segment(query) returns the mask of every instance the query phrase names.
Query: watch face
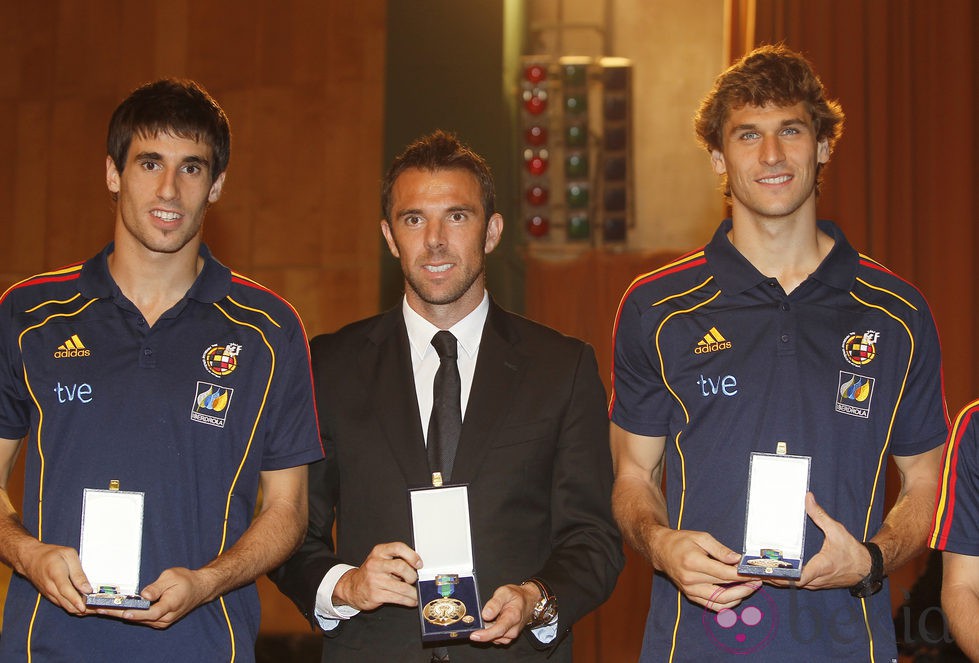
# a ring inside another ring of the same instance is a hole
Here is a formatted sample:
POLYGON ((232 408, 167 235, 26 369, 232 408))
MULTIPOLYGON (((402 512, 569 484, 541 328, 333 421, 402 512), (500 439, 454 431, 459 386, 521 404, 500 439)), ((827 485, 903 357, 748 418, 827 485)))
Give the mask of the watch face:
POLYGON ((535 606, 529 625, 533 628, 537 628, 546 624, 553 620, 558 608, 556 597, 550 596, 540 600, 535 606))

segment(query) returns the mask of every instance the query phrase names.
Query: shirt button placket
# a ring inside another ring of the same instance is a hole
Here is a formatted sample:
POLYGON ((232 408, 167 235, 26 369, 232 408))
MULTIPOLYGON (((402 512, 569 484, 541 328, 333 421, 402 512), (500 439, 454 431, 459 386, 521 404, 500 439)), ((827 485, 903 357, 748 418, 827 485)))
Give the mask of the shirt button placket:
POLYGON ((140 351, 139 363, 141 368, 155 368, 156 362, 153 347, 144 344, 140 351))
POLYGON ((778 323, 777 327, 779 331, 778 344, 778 352, 781 354, 794 354, 795 321, 795 317, 792 313, 792 308, 788 300, 784 300, 778 304, 778 323))

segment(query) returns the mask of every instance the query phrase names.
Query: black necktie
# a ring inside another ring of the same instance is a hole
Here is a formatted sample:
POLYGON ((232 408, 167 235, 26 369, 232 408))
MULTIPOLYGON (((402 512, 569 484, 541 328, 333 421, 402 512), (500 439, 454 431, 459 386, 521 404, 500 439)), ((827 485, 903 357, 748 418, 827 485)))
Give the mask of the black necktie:
POLYGON ((457 364, 457 340, 449 331, 438 331, 431 342, 440 357, 440 365, 435 376, 433 386, 433 406, 428 428, 427 443, 428 457, 430 468, 433 473, 440 472, 443 482, 449 481, 462 427, 461 401, 461 381, 457 364))

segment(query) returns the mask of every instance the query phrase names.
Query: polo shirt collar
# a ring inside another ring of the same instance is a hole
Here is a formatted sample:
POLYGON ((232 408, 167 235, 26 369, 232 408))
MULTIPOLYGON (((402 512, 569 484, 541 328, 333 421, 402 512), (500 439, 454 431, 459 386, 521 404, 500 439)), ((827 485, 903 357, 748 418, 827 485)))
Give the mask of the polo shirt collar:
POLYGON ((818 220, 818 225, 821 230, 834 239, 834 245, 830 252, 811 276, 814 279, 839 290, 847 291, 851 290, 855 282, 857 270, 859 263, 859 254, 849 243, 838 226, 827 220, 818 220))
MULTIPOLYGON (((214 257, 205 244, 201 243, 198 254, 204 259, 203 268, 186 294, 184 299, 193 299, 205 303, 214 303, 226 297, 230 293, 231 271, 214 257)), ((87 298, 109 298, 122 297, 122 293, 109 272, 107 259, 114 249, 114 243, 110 242, 102 251, 84 264, 78 282, 79 291, 87 298)))
MULTIPOLYGON (((731 243, 727 236, 733 226, 732 219, 725 219, 720 225, 711 240, 705 248, 705 255, 715 279, 722 291, 732 294, 742 293, 770 279, 751 264, 731 243)), ((833 222, 826 220, 817 220, 818 228, 834 239, 834 246, 810 277, 828 286, 845 291, 850 290, 855 280, 858 263, 858 254, 848 242, 842 232, 833 222)))
POLYGON ((231 270, 213 257, 207 246, 202 242, 199 249, 199 254, 204 260, 203 268, 194 283, 188 291, 186 297, 205 303, 216 303, 229 295, 231 282, 231 270))

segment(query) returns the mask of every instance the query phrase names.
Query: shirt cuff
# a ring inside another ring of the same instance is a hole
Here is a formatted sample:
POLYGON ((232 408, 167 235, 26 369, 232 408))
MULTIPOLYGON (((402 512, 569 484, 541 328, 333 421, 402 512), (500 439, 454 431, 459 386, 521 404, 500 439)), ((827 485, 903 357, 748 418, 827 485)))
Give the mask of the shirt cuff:
POLYGON ((332 600, 334 590, 341 576, 356 567, 345 564, 338 564, 331 568, 323 578, 317 590, 315 608, 315 616, 322 630, 332 630, 338 626, 340 620, 345 620, 359 614, 359 610, 346 605, 334 606, 332 600))
POLYGON ((531 629, 531 634, 543 644, 547 644, 553 641, 557 635, 558 631, 558 615, 555 615, 554 619, 549 623, 534 629, 531 629))

